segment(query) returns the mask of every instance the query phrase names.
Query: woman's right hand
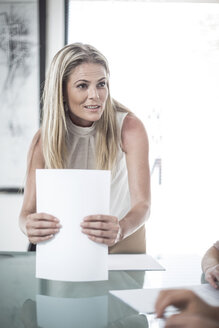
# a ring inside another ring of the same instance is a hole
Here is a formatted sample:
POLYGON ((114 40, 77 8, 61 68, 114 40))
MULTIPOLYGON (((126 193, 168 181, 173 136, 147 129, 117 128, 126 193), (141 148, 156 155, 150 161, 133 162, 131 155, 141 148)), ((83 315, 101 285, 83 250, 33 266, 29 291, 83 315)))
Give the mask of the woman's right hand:
POLYGON ((49 214, 45 213, 32 213, 27 216, 26 221, 26 233, 30 242, 34 244, 51 239, 60 229, 61 228, 61 224, 59 223, 59 219, 49 214))

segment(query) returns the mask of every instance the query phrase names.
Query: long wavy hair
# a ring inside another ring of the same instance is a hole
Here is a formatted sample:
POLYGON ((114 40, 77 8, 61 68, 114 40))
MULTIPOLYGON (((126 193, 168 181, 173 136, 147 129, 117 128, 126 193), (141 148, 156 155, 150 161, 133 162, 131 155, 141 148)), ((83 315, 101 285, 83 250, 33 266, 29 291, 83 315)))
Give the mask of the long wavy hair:
MULTIPOLYGON (((46 168, 65 168, 67 152, 66 147, 66 134, 67 136, 66 113, 64 99, 65 87, 70 75, 75 67, 83 63, 93 63, 103 65, 109 77, 109 69, 107 60, 97 49, 90 45, 77 43, 67 45, 63 48, 54 56, 47 75, 44 87, 43 98, 43 110, 42 127, 41 131, 42 135, 43 152, 46 168)), ((101 117, 96 123, 97 138, 96 141, 96 169, 113 169, 115 163, 120 140, 120 134, 118 130, 116 118, 116 111, 129 112, 129 110, 115 100, 110 97, 109 82, 107 80, 108 92, 108 99, 107 97, 105 108, 101 117)))

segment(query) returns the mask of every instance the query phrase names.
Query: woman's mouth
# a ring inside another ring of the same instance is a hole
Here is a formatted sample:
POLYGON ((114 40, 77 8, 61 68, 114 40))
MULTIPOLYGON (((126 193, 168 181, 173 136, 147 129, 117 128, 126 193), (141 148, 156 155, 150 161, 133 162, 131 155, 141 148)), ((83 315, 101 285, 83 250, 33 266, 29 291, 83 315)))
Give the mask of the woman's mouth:
POLYGON ((87 111, 94 112, 98 111, 100 108, 100 106, 98 105, 86 105, 88 106, 84 106, 87 111))

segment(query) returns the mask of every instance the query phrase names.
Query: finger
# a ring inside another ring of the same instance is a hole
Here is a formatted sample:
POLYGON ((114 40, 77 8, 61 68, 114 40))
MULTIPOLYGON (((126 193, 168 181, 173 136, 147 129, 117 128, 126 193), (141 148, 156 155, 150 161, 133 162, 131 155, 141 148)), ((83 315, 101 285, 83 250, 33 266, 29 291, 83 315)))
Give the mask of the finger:
POLYGON ((219 268, 215 268, 212 273, 213 278, 215 281, 218 286, 219 278, 219 268))
POLYGON ((109 229, 109 224, 103 221, 83 221, 80 225, 81 227, 86 228, 96 229, 107 230, 109 229))
POLYGON ((208 275, 206 278, 206 279, 210 284, 210 285, 216 289, 218 288, 218 283, 215 278, 212 277, 212 275, 208 275))
POLYGON ((180 327, 178 328, 183 328, 187 327, 186 322, 187 324, 187 319, 183 316, 179 314, 175 314, 171 316, 166 320, 165 324, 165 328, 172 328, 176 327, 174 328, 180 327))
POLYGON ((179 308, 185 307, 186 303, 188 303, 190 298, 192 297, 190 291, 186 290, 178 289, 176 290, 172 289, 173 290, 169 289, 170 290, 165 290, 161 291, 159 295, 155 304, 155 308, 157 315, 158 318, 162 317, 164 312, 165 308, 171 305, 172 305, 179 308))
MULTIPOLYGON (((196 315, 185 314, 179 313, 180 314, 175 314, 171 316, 167 319, 165 324, 165 328, 201 328, 201 327, 202 318, 196 315)), ((206 328, 205 326, 206 325, 202 326, 206 328)))
POLYGON ((39 229, 56 228, 60 228, 62 227, 60 223, 57 223, 57 221, 51 221, 37 220, 33 220, 35 221, 30 221, 32 222, 28 224, 31 225, 32 228, 39 229))
POLYGON ((29 220, 30 219, 37 220, 45 220, 59 222, 59 219, 56 217, 52 215, 42 212, 43 213, 33 213, 28 215, 29 220))
POLYGON ((60 230, 61 226, 59 223, 44 221, 38 220, 40 221, 33 221, 29 220, 26 224, 26 229, 28 237, 37 236, 44 236, 57 233, 60 230))
POLYGON ((85 217, 84 217, 83 221, 85 222, 90 221, 96 221, 111 222, 116 222, 119 220, 115 217, 110 215, 90 215, 85 217))
POLYGON ((80 225, 82 228, 87 229, 105 230, 113 230, 117 231, 118 230, 118 226, 114 224, 102 221, 86 221, 88 222, 82 222, 80 225))
POLYGON ((105 230, 86 229, 82 229, 82 233, 86 234, 90 236, 104 238, 109 238, 114 240, 114 242, 117 236, 117 233, 113 231, 105 230))
POLYGON ((89 239, 97 243, 106 244, 107 246, 111 246, 114 245, 114 239, 110 239, 101 237, 89 236, 88 237, 89 239))
POLYGON ((207 328, 205 327, 212 328, 216 328, 218 327, 218 323, 211 320, 199 314, 200 315, 179 314, 175 314, 167 319, 165 326, 165 328, 191 328, 207 328))
POLYGON ((59 232, 59 229, 32 229, 32 230, 29 234, 30 237, 44 237, 50 235, 57 234, 55 233, 59 232))
POLYGON ((170 296, 174 291, 171 289, 166 289, 168 290, 164 290, 160 291, 160 292, 155 303, 155 310, 157 314, 158 319, 159 318, 163 317, 164 312, 165 308, 170 304, 167 303, 171 302, 170 297, 170 296))
POLYGON ((155 303, 155 311, 156 313, 158 318, 162 318, 165 310, 167 301, 167 296, 168 298, 171 292, 172 294, 172 290, 168 289, 169 290, 164 290, 160 291, 160 292, 155 303))
POLYGON ((55 235, 49 235, 47 236, 41 237, 37 236, 39 237, 33 237, 29 238, 29 241, 34 244, 35 244, 45 241, 52 239, 54 236, 55 235))

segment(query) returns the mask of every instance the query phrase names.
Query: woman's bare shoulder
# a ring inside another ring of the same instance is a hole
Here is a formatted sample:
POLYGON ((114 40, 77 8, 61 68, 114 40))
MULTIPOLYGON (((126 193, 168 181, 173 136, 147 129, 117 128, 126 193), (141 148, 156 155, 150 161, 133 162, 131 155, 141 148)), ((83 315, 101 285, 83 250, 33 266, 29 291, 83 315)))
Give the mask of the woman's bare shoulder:
POLYGON ((146 130, 143 123, 142 122, 139 118, 132 113, 129 113, 125 118, 123 123, 122 132, 122 143, 124 151, 126 151, 127 147, 137 145, 140 141, 144 141, 147 145, 148 139, 146 130))
POLYGON ((128 130, 128 131, 137 129, 142 128, 144 129, 144 126, 141 120, 136 116, 132 113, 128 113, 124 119, 123 125, 123 129, 124 131, 128 130))

